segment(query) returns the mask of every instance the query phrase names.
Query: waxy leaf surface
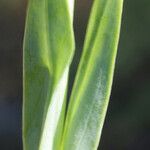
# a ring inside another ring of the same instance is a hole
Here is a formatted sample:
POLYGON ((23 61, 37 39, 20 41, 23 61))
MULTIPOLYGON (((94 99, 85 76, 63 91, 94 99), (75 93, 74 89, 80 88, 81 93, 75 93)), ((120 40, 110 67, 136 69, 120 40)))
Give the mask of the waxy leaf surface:
POLYGON ((69 107, 67 114, 67 118, 65 124, 65 129, 63 137, 62 145, 61 150, 96 150, 98 146, 102 128, 109 100, 112 83, 115 62, 118 43, 120 29, 121 19, 123 0, 95 0, 92 7, 92 10, 88 26, 84 45, 83 52, 75 81, 71 95, 69 107))
POLYGON ((73 56, 74 48, 74 38, 72 25, 73 19, 73 0, 29 0, 26 23, 24 42, 23 78, 23 133, 24 150, 55 150, 59 144, 61 139, 63 128, 65 108, 66 106, 66 96, 68 77, 69 67, 73 56))

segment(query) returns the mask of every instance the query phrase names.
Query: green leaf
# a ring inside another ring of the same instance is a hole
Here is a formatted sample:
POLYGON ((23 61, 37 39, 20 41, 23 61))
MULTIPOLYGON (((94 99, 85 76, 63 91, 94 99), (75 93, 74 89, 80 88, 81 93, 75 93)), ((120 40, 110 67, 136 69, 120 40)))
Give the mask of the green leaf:
POLYGON ((23 136, 24 150, 54 150, 60 142, 63 130, 64 114, 66 103, 65 97, 67 88, 68 76, 69 68, 72 58, 74 50, 74 39, 72 23, 73 21, 73 0, 29 0, 24 41, 23 79, 23 97, 24 101, 23 108, 23 136))
POLYGON ((102 128, 106 112, 111 90, 114 68, 116 56, 118 42, 120 29, 121 19, 123 0, 95 0, 93 5, 86 36, 84 46, 83 52, 75 81, 71 95, 69 107, 67 114, 67 118, 65 124, 65 129, 63 137, 62 145, 61 150, 96 150, 98 146, 102 128))

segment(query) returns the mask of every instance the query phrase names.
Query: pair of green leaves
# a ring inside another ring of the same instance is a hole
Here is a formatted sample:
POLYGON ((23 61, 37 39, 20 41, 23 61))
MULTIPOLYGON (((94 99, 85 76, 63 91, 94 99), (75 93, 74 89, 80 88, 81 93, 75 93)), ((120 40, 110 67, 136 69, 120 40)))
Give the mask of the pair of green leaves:
POLYGON ((84 45, 83 52, 75 79, 69 102, 69 107, 66 111, 66 100, 69 68, 73 57, 75 46, 74 42, 73 23, 73 16, 74 0, 29 0, 28 8, 24 41, 23 82, 23 97, 24 101, 23 106, 23 138, 24 150, 96 150, 98 145, 104 120, 110 94, 114 68, 116 54, 119 36, 123 0, 94 0, 91 12, 84 45))

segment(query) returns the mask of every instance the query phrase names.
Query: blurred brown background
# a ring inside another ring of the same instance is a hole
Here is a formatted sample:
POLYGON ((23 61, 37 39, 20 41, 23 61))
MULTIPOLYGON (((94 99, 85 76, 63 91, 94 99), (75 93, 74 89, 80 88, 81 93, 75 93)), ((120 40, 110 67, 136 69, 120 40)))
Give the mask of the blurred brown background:
MULTIPOLYGON (((104 150, 150 150, 150 37, 149 39, 150 31, 150 0, 124 0, 124 8, 121 35, 115 72, 114 81, 110 102, 99 149, 104 150)), ((22 98, 22 45, 25 20, 26 1, 22 0, 0 0, 0 150, 22 150, 21 129, 22 98)), ((72 70, 70 74, 70 89, 73 82, 73 77, 76 71, 76 67, 78 63, 82 48, 85 31, 90 8, 92 0, 76 0, 74 26, 77 44, 76 47, 76 54, 72 66, 72 70)))

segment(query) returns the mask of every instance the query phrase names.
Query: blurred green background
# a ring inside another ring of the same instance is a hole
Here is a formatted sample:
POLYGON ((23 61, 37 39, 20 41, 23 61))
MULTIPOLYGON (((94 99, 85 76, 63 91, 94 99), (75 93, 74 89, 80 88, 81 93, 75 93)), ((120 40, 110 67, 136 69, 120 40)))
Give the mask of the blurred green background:
MULTIPOLYGON (((150 0, 124 0, 124 7, 122 23, 121 35, 118 52, 112 92, 103 132, 99 148, 101 150, 150 150, 150 37, 150 0)), ((26 8, 27 2, 24 0, 0 0, 0 150, 22 150, 21 129, 22 97, 22 48, 26 8)), ((91 6, 92 0, 76 0, 74 26, 77 44, 76 47, 76 53, 71 67, 72 71, 70 73, 70 83, 69 90, 70 92, 73 81, 73 77, 76 71, 83 44, 83 40, 85 35, 86 26, 91 6)))

